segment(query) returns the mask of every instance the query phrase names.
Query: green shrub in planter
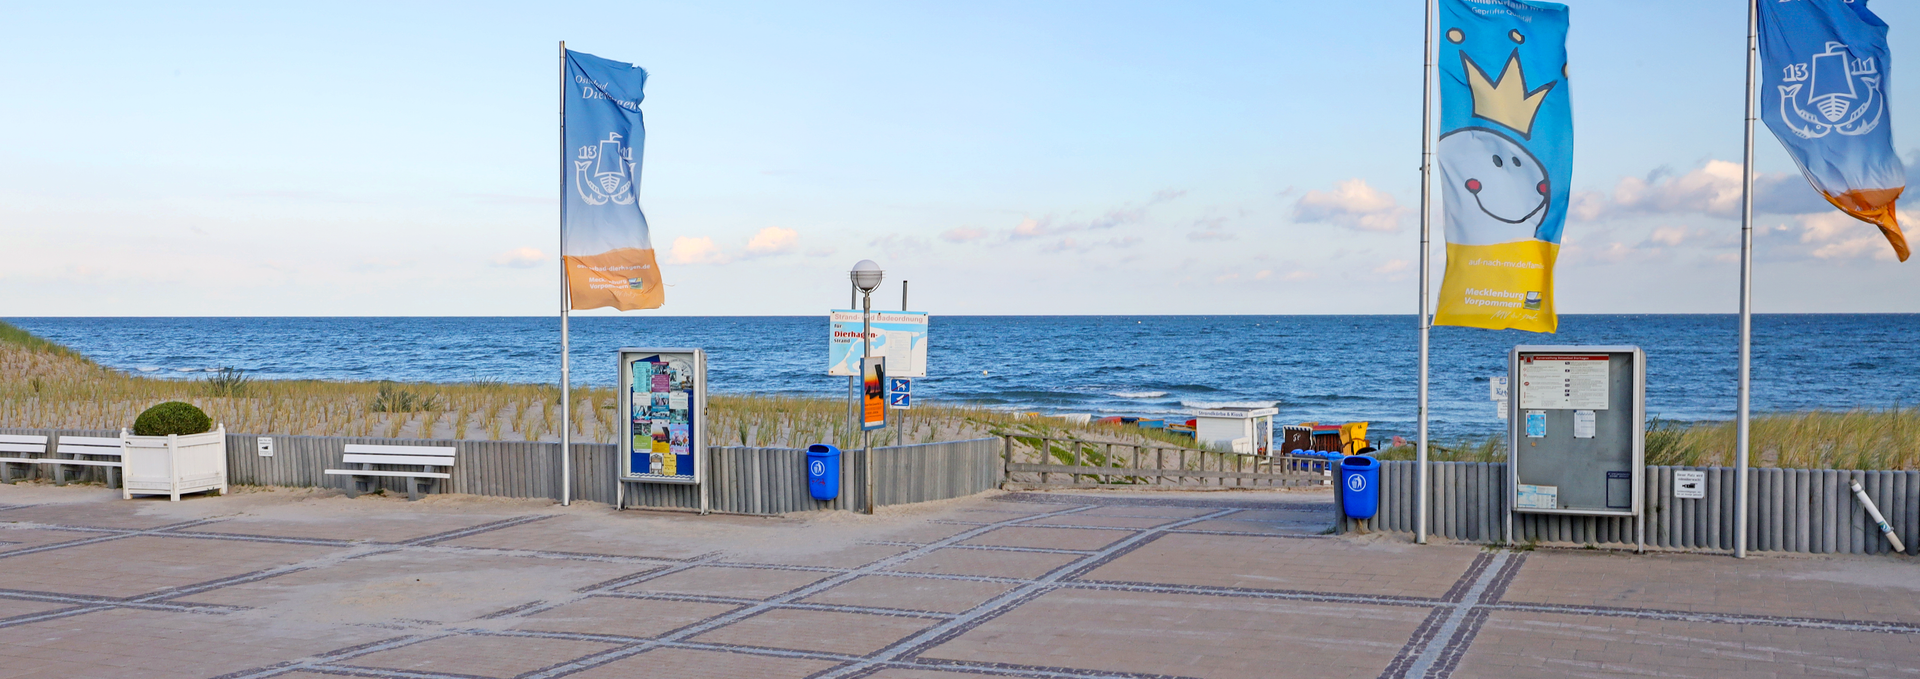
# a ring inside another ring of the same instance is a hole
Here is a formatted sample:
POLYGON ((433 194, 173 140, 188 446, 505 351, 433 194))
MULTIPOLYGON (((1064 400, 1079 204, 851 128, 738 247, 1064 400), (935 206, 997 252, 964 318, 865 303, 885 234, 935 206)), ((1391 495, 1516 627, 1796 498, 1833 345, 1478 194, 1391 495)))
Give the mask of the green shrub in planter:
POLYGON ((170 401, 153 406, 140 414, 136 419, 132 431, 135 436, 158 436, 200 434, 213 429, 211 418, 199 408, 189 403, 174 401, 170 401))

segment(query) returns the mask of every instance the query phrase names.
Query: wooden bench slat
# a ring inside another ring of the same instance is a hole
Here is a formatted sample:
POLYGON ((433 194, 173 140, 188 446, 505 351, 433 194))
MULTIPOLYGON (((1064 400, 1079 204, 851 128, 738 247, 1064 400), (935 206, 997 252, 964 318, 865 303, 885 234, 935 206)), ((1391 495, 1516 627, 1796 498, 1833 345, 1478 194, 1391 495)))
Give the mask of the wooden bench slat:
POLYGON ((39 444, 43 446, 47 443, 48 437, 44 436, 22 435, 12 435, 0 434, 0 443, 23 444, 39 444))
POLYGON ((377 464, 433 466, 448 467, 453 466, 454 462, 452 458, 403 456, 399 455, 369 455, 347 454, 342 461, 349 464, 377 464))
POLYGON ((116 461, 79 460, 68 458, 60 458, 45 457, 41 458, 0 458, 0 462, 34 464, 52 464, 94 466, 106 466, 119 467, 123 466, 121 462, 116 461))
POLYGON ((110 448, 97 446, 76 446, 63 443, 57 447, 57 452, 65 454, 77 454, 111 456, 118 457, 122 455, 122 448, 115 446, 110 448))
POLYGON ((31 453, 41 453, 46 451, 45 443, 39 444, 0 443, 0 452, 31 453))
POLYGON ((103 446, 120 447, 122 444, 122 440, 114 437, 93 437, 71 436, 60 436, 59 443, 63 445, 72 444, 98 446, 103 446))
POLYGON ((399 446, 350 444, 345 446, 345 453, 378 454, 388 454, 445 457, 451 458, 456 455, 454 447, 399 446))
POLYGON ((327 469, 324 474, 331 475, 361 476, 402 477, 432 478, 441 479, 450 479, 451 475, 447 473, 380 471, 358 470, 345 470, 327 469))

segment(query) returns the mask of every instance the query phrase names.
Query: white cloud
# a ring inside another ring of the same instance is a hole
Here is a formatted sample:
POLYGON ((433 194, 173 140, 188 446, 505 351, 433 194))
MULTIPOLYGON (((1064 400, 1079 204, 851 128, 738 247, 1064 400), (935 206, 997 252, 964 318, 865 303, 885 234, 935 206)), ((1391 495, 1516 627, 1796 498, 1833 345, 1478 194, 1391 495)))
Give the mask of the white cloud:
POLYGON ((492 260, 492 265, 497 267, 516 268, 531 268, 544 264, 547 260, 547 255, 538 249, 527 247, 520 247, 495 256, 492 260))
MULTIPOLYGON (((1796 217, 1801 226, 1800 243, 1818 245, 1807 254, 1817 259, 1836 260, 1871 259, 1890 261, 1898 259, 1892 248, 1878 228, 1836 210, 1796 217)), ((1907 215, 1900 214, 1901 221, 1905 222, 1907 215)))
POLYGON ((694 238, 684 237, 676 237, 671 247, 668 263, 675 264, 724 264, 732 260, 714 242, 712 238, 705 236, 694 238))
MULTIPOLYGON (((1633 214, 1682 214, 1695 213, 1724 218, 1739 218, 1742 196, 1742 166, 1737 162, 1709 160, 1702 166, 1679 176, 1670 176, 1665 168, 1657 169, 1645 177, 1624 177, 1616 185, 1611 197, 1599 193, 1583 192, 1573 195, 1569 215, 1580 222, 1633 214)), ((1832 209, 1797 173, 1756 174, 1754 181, 1754 209, 1756 213, 1783 214, 1802 214, 1832 209)))
MULTIPOLYGON (((983 229, 968 227, 956 227, 940 234, 940 238, 949 242, 958 243, 972 242, 986 237, 988 233, 983 229)), ((1022 222, 1022 227, 1033 220, 1029 219, 1022 222)))
POLYGON ((1400 230, 1402 218, 1412 210, 1399 206, 1391 195, 1370 186, 1362 179, 1355 178, 1341 182, 1332 192, 1309 191, 1296 202, 1293 209, 1293 221, 1330 223, 1361 231, 1394 232, 1400 230))
POLYGON ((1166 189, 1154 193, 1143 204, 1135 205, 1130 203, 1107 211, 1091 219, 1060 218, 1050 214, 1039 218, 1025 217, 1010 233, 1009 240, 1020 240, 1093 230, 1102 230, 1143 223, 1152 207, 1180 198, 1187 193, 1183 190, 1166 189))
POLYGON ((1677 247, 1687 240, 1692 234, 1692 229, 1682 226, 1674 227, 1660 227, 1655 229, 1648 238, 1650 242, 1670 247, 1677 247))
POLYGON ((796 230, 779 227, 766 227, 749 239, 746 249, 749 256, 767 256, 795 252, 798 248, 798 234, 796 230))
POLYGON ((1254 275, 1255 280, 1264 280, 1272 276, 1272 270, 1261 270, 1254 275))
POLYGON ((1410 261, 1402 259, 1391 259, 1372 269, 1374 273, 1383 275, 1403 272, 1409 270, 1413 264, 1410 261))
POLYGON ((1282 276, 1280 280, 1292 282, 1312 280, 1319 277, 1317 273, 1301 270, 1298 270, 1288 273, 1282 276))
POLYGON ((1099 241, 1084 241, 1069 237, 1040 248, 1042 252, 1055 253, 1084 253, 1103 248, 1124 248, 1137 244, 1142 239, 1129 236, 1099 241))

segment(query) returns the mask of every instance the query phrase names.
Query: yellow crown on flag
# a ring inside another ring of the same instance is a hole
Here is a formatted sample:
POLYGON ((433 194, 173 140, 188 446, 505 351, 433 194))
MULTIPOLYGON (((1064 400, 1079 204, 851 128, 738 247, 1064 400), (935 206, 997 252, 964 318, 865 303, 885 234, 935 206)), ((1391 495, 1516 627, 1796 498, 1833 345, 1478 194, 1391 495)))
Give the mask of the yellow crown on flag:
POLYGON ((1526 91, 1525 78, 1516 49, 1509 57, 1499 77, 1490 81, 1484 70, 1462 51, 1461 56, 1472 97, 1474 116, 1495 122, 1510 128, 1529 138, 1535 117, 1546 95, 1558 81, 1550 82, 1533 91, 1526 91))

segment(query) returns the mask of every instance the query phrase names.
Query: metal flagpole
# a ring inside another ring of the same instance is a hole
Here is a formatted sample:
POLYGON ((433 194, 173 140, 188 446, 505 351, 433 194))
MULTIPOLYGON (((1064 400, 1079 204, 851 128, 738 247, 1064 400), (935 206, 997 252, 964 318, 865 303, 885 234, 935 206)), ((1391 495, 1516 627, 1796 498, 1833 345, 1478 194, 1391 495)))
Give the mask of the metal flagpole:
POLYGON ((1432 154, 1432 94, 1435 57, 1433 40, 1436 4, 1431 0, 1426 3, 1423 43, 1424 62, 1423 66, 1422 151, 1421 165, 1419 283, 1419 349, 1417 467, 1415 498, 1416 543, 1427 544, 1428 492, 1428 394, 1429 372, 1429 303, 1431 207, 1430 185, 1432 154))
POLYGON ((565 186, 567 173, 565 125, 566 99, 566 50, 564 41, 559 41, 560 71, 559 104, 560 132, 560 232, 561 294, 562 302, 560 315, 561 327, 561 395, 562 425, 560 434, 561 482, 561 502, 563 506, 570 505, 570 365, 569 340, 570 282, 565 258, 567 235, 565 220, 566 204, 565 186))
POLYGON ((1752 203, 1754 131, 1757 105, 1755 84, 1757 72, 1757 0, 1749 0, 1743 162, 1741 268, 1739 314, 1739 331, 1740 335, 1736 439, 1736 481, 1735 558, 1745 558, 1748 538, 1750 481, 1749 476, 1750 422, 1750 381, 1752 273, 1753 261, 1752 203))

